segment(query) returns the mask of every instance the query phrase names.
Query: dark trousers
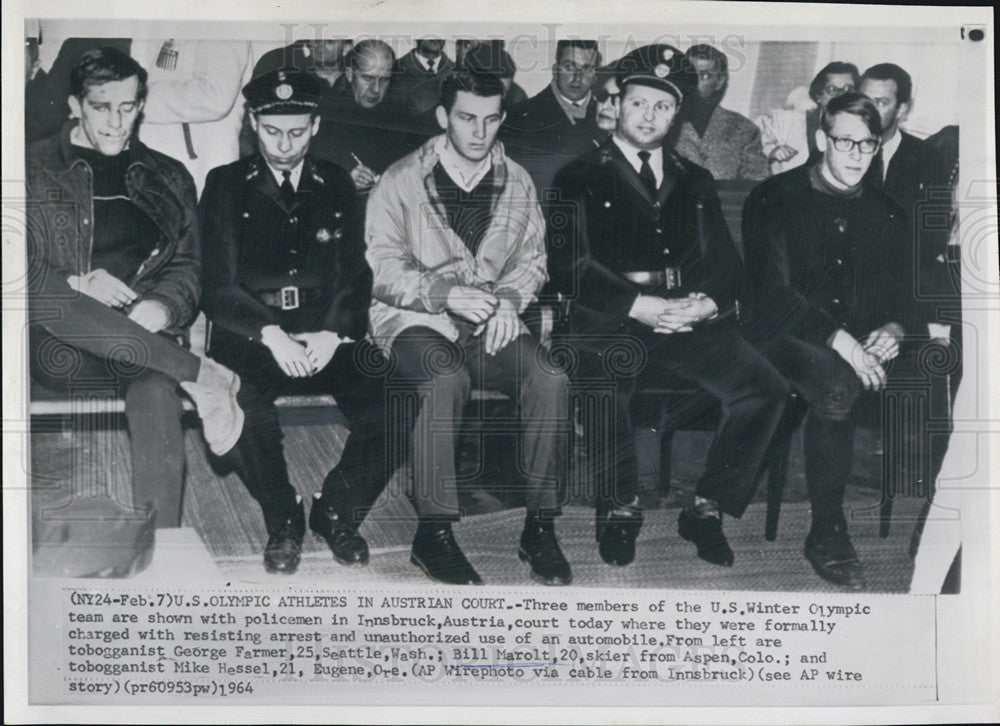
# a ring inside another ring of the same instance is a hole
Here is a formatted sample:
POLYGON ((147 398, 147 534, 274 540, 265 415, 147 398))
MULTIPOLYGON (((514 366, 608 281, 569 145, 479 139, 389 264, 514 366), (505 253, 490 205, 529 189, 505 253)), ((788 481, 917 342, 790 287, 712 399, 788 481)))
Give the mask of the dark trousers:
MULTIPOLYGON (((724 513, 740 518, 752 498, 758 472, 783 410, 790 389, 780 374, 734 331, 704 331, 659 335, 634 324, 626 334, 599 339, 568 335, 559 338, 559 345, 569 345, 577 349, 580 360, 574 375, 574 389, 586 412, 584 427, 597 427, 597 450, 589 455, 603 457, 608 465, 600 467, 597 498, 598 511, 633 503, 639 489, 633 433, 634 426, 648 424, 632 405, 636 389, 670 387, 679 383, 700 388, 719 402, 723 413, 707 455, 705 472, 697 483, 696 495, 717 502, 724 513), (597 396, 612 396, 609 406, 591 405, 597 396)), ((704 405, 704 399, 695 395, 689 405, 704 405)), ((670 415, 681 416, 686 412, 674 410, 670 415)))
POLYGON ((492 356, 485 354, 483 336, 472 337, 472 326, 459 322, 460 338, 454 343, 427 327, 407 329, 392 342, 393 372, 390 383, 393 410, 402 412, 400 419, 412 432, 410 444, 414 489, 411 496, 421 520, 457 520, 460 516, 456 483, 455 444, 472 386, 500 391, 519 402, 519 425, 511 426, 511 433, 520 433, 520 447, 510 446, 519 456, 521 469, 527 481, 526 499, 528 511, 559 512, 559 494, 566 475, 569 436, 568 379, 558 366, 551 364, 534 339, 525 333, 492 356))
POLYGON ((165 337, 148 331, 131 321, 121 312, 73 291, 60 279, 50 279, 43 283, 44 293, 31 299, 30 364, 32 380, 47 388, 72 395, 108 395, 124 398, 130 440, 134 507, 153 507, 157 527, 176 527, 180 525, 185 462, 184 445, 180 421, 182 409, 177 387, 178 382, 197 380, 200 358, 165 337))
POLYGON ((814 528, 844 523, 843 500, 853 461, 853 443, 855 427, 852 410, 863 387, 852 368, 831 348, 816 345, 791 336, 781 336, 762 345, 762 352, 798 391, 809 407, 803 433, 806 477, 814 528))
POLYGON ((347 513, 358 526, 383 489, 391 473, 385 424, 384 367, 375 348, 367 341, 341 344, 326 367, 311 377, 293 379, 281 371, 270 352, 263 344, 249 341, 216 328, 212 336, 210 356, 239 373, 242 383, 237 399, 245 415, 244 428, 236 447, 222 458, 237 472, 251 496, 259 503, 267 523, 280 523, 297 504, 296 491, 290 482, 282 444, 283 436, 274 402, 279 395, 329 394, 335 397, 337 406, 347 419, 350 432, 339 462, 326 476, 322 485, 322 493, 339 511, 347 513))

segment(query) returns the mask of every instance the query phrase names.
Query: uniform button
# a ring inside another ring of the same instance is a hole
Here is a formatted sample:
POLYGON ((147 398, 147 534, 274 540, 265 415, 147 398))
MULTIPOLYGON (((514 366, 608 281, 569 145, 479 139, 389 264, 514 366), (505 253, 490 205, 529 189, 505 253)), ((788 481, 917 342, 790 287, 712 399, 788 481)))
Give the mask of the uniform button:
POLYGON ((843 263, 842 259, 838 258, 835 261, 838 266, 842 265, 843 263))
POLYGON ((88 218, 84 218, 81 222, 85 225, 89 225, 89 220, 88 218))
POLYGON ((293 255, 297 254, 299 252, 295 249, 290 249, 289 252, 293 255))
POLYGON ((610 208, 611 206, 611 202, 609 201, 605 201, 604 203, 604 207, 606 208, 610 208))
POLYGON ((249 213, 245 211, 241 214, 244 219, 249 218, 249 213))
POLYGON ((656 231, 657 234, 662 234, 663 232, 664 231, 660 228, 657 228, 656 231))
POLYGON ((299 271, 295 268, 291 268, 288 274, 291 275, 296 275, 298 272, 299 271))
POLYGON ((342 212, 338 211, 337 210, 334 214, 334 217, 338 219, 341 217, 342 217, 342 212))
POLYGON ((653 206, 655 209, 659 209, 661 205, 660 202, 654 202, 653 206))
POLYGON ((832 301, 833 304, 840 304, 840 302, 841 302, 839 298, 834 298, 832 301))
POLYGON ((297 217, 293 216, 294 217, 290 217, 288 221, 289 221, 290 224, 296 224, 298 220, 297 217))
POLYGON ((154 249, 150 254, 150 257, 154 257, 158 255, 159 254, 159 250, 158 249, 154 249))
POLYGON ((669 248, 665 248, 664 247, 663 252, 665 255, 669 255, 670 254, 670 250, 669 248))

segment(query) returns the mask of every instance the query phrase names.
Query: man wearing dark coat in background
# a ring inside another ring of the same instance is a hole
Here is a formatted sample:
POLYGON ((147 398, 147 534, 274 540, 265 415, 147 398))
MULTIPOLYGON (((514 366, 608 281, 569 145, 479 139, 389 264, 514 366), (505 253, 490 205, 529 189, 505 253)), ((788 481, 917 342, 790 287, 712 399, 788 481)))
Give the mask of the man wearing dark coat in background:
POLYGON ((548 263, 553 286, 569 300, 569 311, 557 330, 555 346, 573 346, 581 360, 573 378, 585 389, 609 378, 614 386, 614 422, 586 421, 584 426, 601 426, 602 448, 612 460, 612 470, 599 484, 596 531, 602 560, 613 565, 627 565, 634 560, 636 538, 642 523, 630 404, 634 393, 642 384, 659 383, 669 374, 712 394, 726 411, 718 427, 693 502, 682 510, 677 527, 681 536, 696 545, 698 556, 714 565, 731 566, 735 557, 722 531, 722 514, 741 517, 753 495, 757 472, 783 410, 788 387, 782 378, 738 333, 735 301, 742 265, 727 228, 710 173, 664 148, 663 141, 685 94, 693 91, 694 73, 681 51, 667 45, 641 47, 618 62, 617 85, 621 92, 617 127, 612 138, 559 171, 555 180, 556 195, 548 206, 548 263))
POLYGON ((323 83, 314 76, 293 70, 277 70, 254 79, 244 89, 260 153, 210 172, 199 208, 202 223, 204 282, 203 308, 212 324, 208 354, 243 374, 239 400, 246 414, 246 426, 234 450, 226 457, 262 510, 269 539, 264 550, 264 565, 268 572, 292 573, 297 569, 306 524, 303 503, 289 480, 275 403, 277 395, 332 393, 351 430, 338 465, 328 473, 310 511, 309 528, 328 543, 335 559, 342 564, 365 564, 369 548, 356 529, 388 478, 384 434, 384 407, 381 382, 360 368, 360 362, 377 360, 366 336, 372 276, 364 255, 362 211, 346 171, 307 153, 321 121, 316 114, 323 83))
POLYGON ((418 117, 434 109, 440 101, 441 86, 445 78, 455 70, 455 64, 443 51, 444 39, 428 37, 417 40, 414 48, 397 61, 390 90, 390 98, 407 116, 418 117))
POLYGON ((594 148, 605 135, 595 124, 595 103, 590 90, 601 58, 596 40, 560 40, 557 44, 555 62, 552 67, 552 81, 545 89, 518 106, 514 107, 506 118, 500 137, 512 158, 526 168, 535 183, 539 195, 543 200, 557 170, 578 156, 594 148))
POLYGON ((310 148, 315 155, 348 170, 356 191, 366 194, 390 165, 419 145, 422 136, 414 131, 421 123, 407 116, 403 108, 389 94, 395 61, 393 50, 382 41, 368 39, 357 42, 346 55, 344 75, 346 86, 341 92, 336 87, 325 91, 320 101, 320 114, 322 122, 310 148))

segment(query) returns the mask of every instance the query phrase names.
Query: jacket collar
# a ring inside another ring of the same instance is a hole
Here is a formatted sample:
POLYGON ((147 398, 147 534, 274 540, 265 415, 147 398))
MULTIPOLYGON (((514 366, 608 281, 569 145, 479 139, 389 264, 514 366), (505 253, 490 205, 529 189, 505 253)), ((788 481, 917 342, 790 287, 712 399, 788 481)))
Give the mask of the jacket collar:
POLYGON ((635 193, 643 198, 653 215, 658 217, 658 209, 662 205, 673 189, 677 172, 668 149, 663 148, 663 179, 655 198, 651 195, 632 165, 610 136, 602 145, 598 151, 602 163, 609 163, 613 164, 619 175, 635 193))
MULTIPOLYGON (((447 214, 441 201, 434 178, 433 169, 440 159, 437 149, 437 145, 442 138, 442 134, 431 138, 420 147, 416 153, 420 177, 423 179, 424 188, 433 207, 440 217, 447 224, 447 214)), ((490 151, 493 171, 493 187, 491 197, 491 213, 495 213, 499 199, 505 188, 508 174, 504 147, 500 141, 495 141, 490 151)))
MULTIPOLYGON (((245 181, 250 182, 259 192, 273 201, 287 211, 292 211, 286 208, 277 183, 267 164, 258 152, 247 160, 245 181)), ((313 158, 307 155, 304 161, 302 172, 297 192, 300 202, 303 194, 310 194, 323 187, 326 182, 313 158)))
MULTIPOLYGON (((64 125, 58 135, 57 143, 45 147, 40 160, 43 167, 56 176, 63 176, 78 164, 86 164, 85 160, 78 155, 74 150, 70 135, 78 122, 73 119, 64 125)), ((159 165, 146 146, 138 140, 137 134, 133 134, 126 152, 130 157, 129 168, 135 165, 141 165, 153 172, 158 171, 159 165)))

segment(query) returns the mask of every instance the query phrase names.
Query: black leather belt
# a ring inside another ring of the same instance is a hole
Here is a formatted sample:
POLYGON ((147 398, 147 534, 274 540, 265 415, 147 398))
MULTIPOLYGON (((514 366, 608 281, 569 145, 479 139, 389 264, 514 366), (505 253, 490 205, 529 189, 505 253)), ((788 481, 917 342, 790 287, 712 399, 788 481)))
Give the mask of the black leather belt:
POLYGON ((681 268, 668 267, 660 270, 650 271, 638 271, 621 273, 624 278, 636 284, 648 287, 664 288, 668 290, 672 290, 680 287, 682 283, 681 268))
POLYGON ((293 285, 278 289, 255 292, 257 298, 266 305, 284 310, 294 310, 303 305, 311 303, 319 298, 321 291, 315 288, 300 288, 293 285))

